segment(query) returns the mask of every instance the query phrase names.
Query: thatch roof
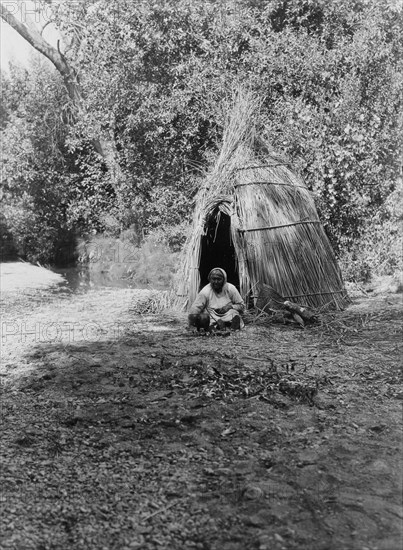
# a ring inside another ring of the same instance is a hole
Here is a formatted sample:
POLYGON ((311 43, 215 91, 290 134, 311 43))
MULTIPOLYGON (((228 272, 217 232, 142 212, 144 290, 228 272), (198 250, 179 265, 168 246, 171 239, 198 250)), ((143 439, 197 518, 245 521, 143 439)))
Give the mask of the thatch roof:
POLYGON ((185 297, 190 306, 200 289, 200 272, 201 242, 209 221, 219 211, 230 216, 232 240, 238 263, 240 291, 244 298, 251 292, 256 296, 265 284, 269 285, 285 298, 314 307, 321 307, 328 304, 340 308, 344 306, 347 298, 339 269, 332 249, 317 214, 312 194, 287 162, 256 134, 254 124, 258 102, 249 93, 240 93, 234 104, 225 128, 221 151, 205 180, 196 198, 193 227, 185 248, 181 274, 181 283, 178 294, 185 297))

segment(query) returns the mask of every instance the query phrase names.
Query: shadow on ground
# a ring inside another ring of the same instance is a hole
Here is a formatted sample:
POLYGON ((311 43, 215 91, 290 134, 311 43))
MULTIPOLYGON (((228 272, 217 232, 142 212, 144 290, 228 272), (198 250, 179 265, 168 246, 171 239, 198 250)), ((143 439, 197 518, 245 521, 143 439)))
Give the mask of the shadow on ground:
MULTIPOLYGON (((383 361, 384 371, 379 370, 379 357, 366 341, 365 327, 359 330, 360 341, 352 331, 343 338, 353 337, 354 349, 332 338, 332 331, 321 327, 303 333, 286 327, 251 327, 227 337, 200 337, 186 332, 178 322, 154 318, 154 326, 127 328, 116 337, 59 344, 39 343, 26 349, 21 359, 28 368, 4 386, 3 413, 5 427, 3 503, 5 513, 2 547, 46 549, 77 548, 133 549, 138 548, 260 549, 395 550, 399 547, 402 515, 399 492, 399 401, 390 389, 395 387, 396 354, 389 341, 390 358, 383 361), (279 382, 285 379, 318 387, 314 402, 281 392, 279 382)), ((386 325, 377 346, 393 334, 386 325)))

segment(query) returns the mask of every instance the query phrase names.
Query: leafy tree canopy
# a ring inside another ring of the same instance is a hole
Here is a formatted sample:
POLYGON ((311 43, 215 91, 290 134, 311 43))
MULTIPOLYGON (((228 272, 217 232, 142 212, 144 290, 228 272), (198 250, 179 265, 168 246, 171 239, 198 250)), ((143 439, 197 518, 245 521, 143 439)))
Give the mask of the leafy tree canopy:
MULTIPOLYGON (((189 216, 200 176, 219 146, 226 103, 239 84, 252 88, 264 101, 258 125, 278 150, 287 154, 299 169, 316 197, 321 216, 335 246, 348 246, 359 233, 365 219, 383 204, 396 184, 401 146, 402 14, 389 0, 228 0, 224 1, 180 0, 128 1, 86 0, 80 3, 59 2, 53 7, 55 22, 65 38, 64 57, 73 68, 82 91, 82 106, 73 123, 58 129, 49 141, 41 136, 41 125, 27 127, 29 116, 22 117, 21 141, 39 149, 53 166, 56 179, 61 173, 55 157, 45 153, 58 134, 63 168, 69 175, 65 214, 72 227, 104 229, 109 225, 123 230, 132 224, 141 230, 177 225, 189 216), (91 149, 90 144, 101 137, 113 143, 113 150, 122 174, 112 185, 107 167, 91 149)), ((0 114, 3 131, 11 132, 9 121, 15 87, 28 85, 12 74, 7 109, 0 114)), ((38 116, 53 107, 57 119, 72 99, 57 99, 48 107, 39 101, 35 108, 38 116)), ((28 177, 26 183, 10 174, 14 185, 29 192, 28 177)), ((19 104, 29 105, 28 95, 19 104)), ((49 74, 44 79, 55 79, 49 74)))

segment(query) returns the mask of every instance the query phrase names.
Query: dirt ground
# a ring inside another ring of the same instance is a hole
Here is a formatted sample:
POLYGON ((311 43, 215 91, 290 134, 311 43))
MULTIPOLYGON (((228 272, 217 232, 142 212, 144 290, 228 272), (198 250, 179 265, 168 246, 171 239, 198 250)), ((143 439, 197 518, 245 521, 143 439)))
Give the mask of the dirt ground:
POLYGON ((147 314, 147 293, 134 290, 97 290, 82 295, 58 294, 39 289, 3 293, 2 341, 2 435, 1 502, 2 532, 1 549, 66 550, 202 549, 219 550, 399 550, 402 546, 402 505, 401 420, 403 392, 401 384, 402 294, 357 297, 345 312, 323 315, 317 325, 303 329, 289 325, 248 324, 243 331, 223 336, 198 336, 187 331, 184 313, 147 314))

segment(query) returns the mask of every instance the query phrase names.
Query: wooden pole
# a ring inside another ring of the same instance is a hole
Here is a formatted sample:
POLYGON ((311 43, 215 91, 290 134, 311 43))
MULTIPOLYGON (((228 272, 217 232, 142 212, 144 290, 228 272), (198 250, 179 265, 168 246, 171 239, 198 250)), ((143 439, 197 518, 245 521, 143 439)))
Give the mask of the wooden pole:
POLYGON ((240 229, 238 230, 242 233, 256 231, 269 230, 287 227, 298 225, 307 224, 318 224, 322 223, 318 220, 313 220, 309 221, 300 221, 287 224, 257 228, 244 229, 240 229))

